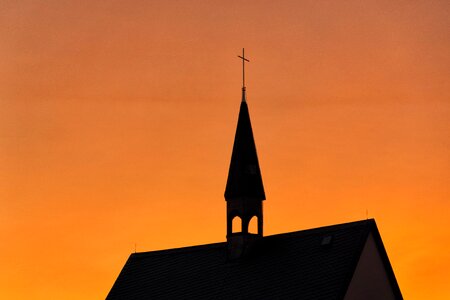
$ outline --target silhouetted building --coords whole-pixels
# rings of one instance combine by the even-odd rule
[[[375,222],[373,219],[263,237],[263,204],[265,194],[249,114],[244,87],[225,194],[227,205],[227,242],[189,247],[131,254],[106,299],[305,299],[340,299],[367,299],[403,299]],[[249,223],[254,218],[257,224],[257,233],[249,233]],[[238,217],[242,228],[233,228],[233,221]]]

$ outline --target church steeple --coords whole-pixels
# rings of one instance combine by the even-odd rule
[[[225,192],[225,199],[227,203],[227,233],[228,255],[229,259],[242,258],[250,248],[254,240],[263,236],[263,214],[262,201],[265,200],[265,194],[252,129],[248,107],[246,100],[246,90],[244,85],[242,91],[242,98],[230,165]],[[257,226],[257,232],[252,233],[248,231],[250,222],[256,222]],[[233,228],[233,224],[236,219],[240,220],[240,224],[239,228]],[[249,61],[242,56],[243,61]]]

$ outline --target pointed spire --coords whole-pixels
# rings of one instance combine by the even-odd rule
[[[253,135],[249,113],[247,104],[245,100],[245,88],[243,88],[243,98],[241,104],[231,160],[225,194],[225,199],[227,200],[239,198],[249,198],[257,200],[265,200],[265,194],[257,154],[255,143]]]

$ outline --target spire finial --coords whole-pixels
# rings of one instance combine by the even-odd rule
[[[242,56],[237,56],[242,59],[243,75],[242,93],[242,101],[244,102],[246,101],[246,97],[245,90],[246,92],[245,83],[245,61],[249,62],[250,61],[246,58],[245,57],[245,51],[243,47],[242,52]]]

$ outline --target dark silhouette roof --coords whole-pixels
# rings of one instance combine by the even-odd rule
[[[343,299],[368,236],[372,233],[388,274],[393,289],[398,299],[402,299],[397,283],[374,220],[367,220],[269,236],[259,239],[253,246],[250,253],[245,259],[229,262],[226,258],[226,243],[220,243],[175,249],[131,254],[110,292],[107,299],[282,299],[328,299]]]
[[[252,130],[250,118],[247,104],[245,100],[245,90],[243,90],[243,98],[241,103],[238,121],[228,176],[225,192],[225,200],[240,198],[251,198],[259,200],[265,200],[265,195],[260,168],[259,166],[256,148]]]

